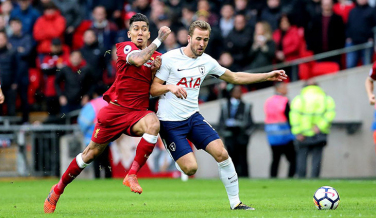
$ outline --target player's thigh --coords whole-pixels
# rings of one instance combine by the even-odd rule
[[[139,119],[138,122],[133,125],[131,129],[132,133],[138,136],[142,136],[145,132],[146,133],[153,135],[157,135],[160,129],[160,124],[158,118],[154,112],[149,112],[151,113],[148,113]]]
[[[189,131],[189,127],[187,123],[183,121],[181,122],[165,121],[161,121],[161,124],[160,135],[162,139],[164,145],[166,149],[172,158],[176,161],[183,156],[191,152],[193,152],[191,147],[187,140],[187,135]]]
[[[214,159],[218,162],[221,162],[228,159],[229,156],[227,151],[225,148],[223,143],[221,139],[217,139],[213,141],[212,141],[207,145],[205,150],[210,154],[212,155]]]
[[[205,120],[201,114],[197,113],[195,113],[191,118],[190,127],[190,131],[187,137],[195,146],[197,149],[201,149],[206,150],[206,146],[213,141],[220,139],[219,135],[218,134],[212,126]]]

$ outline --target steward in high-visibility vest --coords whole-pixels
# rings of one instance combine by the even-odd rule
[[[326,95],[324,91],[320,87],[316,85],[308,85],[302,89],[300,95],[296,96],[291,103],[290,118],[291,130],[294,135],[301,135],[306,137],[310,137],[315,135],[314,129],[316,125],[322,134],[328,134],[330,131],[331,124],[336,114],[335,109],[335,103],[332,97]]]

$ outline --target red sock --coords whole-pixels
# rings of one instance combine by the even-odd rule
[[[143,138],[141,138],[141,140],[138,145],[136,151],[136,155],[129,171],[128,174],[136,174],[140,169],[146,162],[149,156],[152,152],[155,146],[156,145],[148,142]]]
[[[84,168],[81,168],[77,165],[76,158],[74,158],[65,172],[61,178],[58,184],[55,186],[54,191],[56,194],[60,194],[59,195],[63,193],[66,186],[74,180],[81,172]]]

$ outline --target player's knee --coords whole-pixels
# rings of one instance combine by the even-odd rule
[[[160,123],[157,117],[155,116],[150,116],[150,117],[147,121],[147,129],[146,133],[154,135],[157,135],[159,133],[160,127]]]
[[[184,166],[182,170],[183,170],[183,171],[186,175],[190,176],[194,175],[197,171],[198,167],[197,164],[191,164],[193,165]]]
[[[229,157],[227,150],[223,148],[222,150],[213,155],[214,159],[218,162],[221,162],[227,160]]]

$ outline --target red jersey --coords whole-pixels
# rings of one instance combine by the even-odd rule
[[[107,102],[111,101],[120,105],[124,107],[139,110],[146,110],[149,105],[149,92],[152,81],[152,75],[151,70],[152,62],[154,58],[162,54],[156,51],[149,60],[141,66],[137,67],[128,63],[128,55],[134,52],[138,52],[141,50],[132,42],[122,42],[117,44],[116,45],[117,51],[117,55],[118,59],[116,65],[116,79],[110,89],[104,93],[103,97]]]
[[[375,61],[369,73],[369,77],[373,80],[376,80],[376,63]]]

